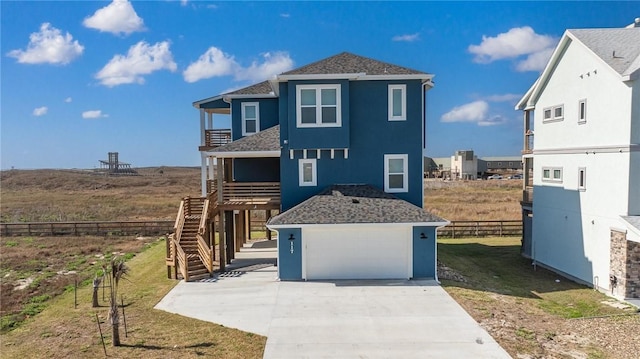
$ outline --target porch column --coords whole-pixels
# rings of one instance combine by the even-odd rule
[[[206,198],[207,194],[207,158],[205,154],[201,152],[201,196]]]
[[[207,128],[209,129],[213,129],[213,113],[208,113],[208,124]]]
[[[226,261],[226,257],[225,253],[226,249],[225,242],[225,236],[224,229],[225,225],[224,216],[224,212],[220,211],[218,215],[218,231],[219,253],[219,263],[220,271],[223,272],[225,271]]]
[[[249,224],[250,210],[244,210],[243,222],[244,232],[243,243],[247,243],[248,236],[250,236],[250,228]]]
[[[201,108],[200,111],[200,125],[201,141],[201,145],[204,146],[205,144],[205,110]]]
[[[265,217],[265,228],[267,239],[268,240],[272,240],[272,238],[271,231],[266,227],[266,223],[268,222],[271,217],[271,210],[266,210]]]
[[[236,234],[237,236],[236,241],[236,245],[237,251],[240,251],[243,246],[245,242],[245,210],[240,210],[238,214],[236,216]]]
[[[225,221],[225,245],[227,246],[226,251],[227,263],[231,263],[231,261],[235,256],[234,235],[233,231],[234,227],[233,220],[233,211],[224,211]]]

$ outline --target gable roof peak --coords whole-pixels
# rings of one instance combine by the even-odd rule
[[[428,73],[397,65],[354,54],[345,51],[329,57],[303,66],[283,73],[280,75],[319,75],[342,74],[353,74],[362,73],[368,75],[427,75]]]

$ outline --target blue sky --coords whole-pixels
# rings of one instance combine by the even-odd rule
[[[273,75],[344,51],[435,74],[435,86],[427,95],[427,155],[436,157],[449,156],[457,149],[473,149],[479,157],[519,154],[522,144],[522,116],[512,108],[534,81],[566,28],[625,27],[640,15],[639,2],[216,2],[194,1],[133,1],[118,0],[112,1],[1,1],[1,168],[93,168],[112,151],[120,152],[120,159],[137,167],[168,165],[199,166],[199,115],[192,102],[260,81]],[[228,127],[228,119],[214,118],[217,127]]]

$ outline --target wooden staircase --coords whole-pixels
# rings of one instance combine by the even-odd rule
[[[213,246],[209,239],[207,221],[212,212],[207,199],[186,197],[182,200],[174,229],[175,231],[167,240],[167,251],[166,262],[169,278],[178,279],[180,274],[185,281],[193,281],[211,277],[213,270]]]

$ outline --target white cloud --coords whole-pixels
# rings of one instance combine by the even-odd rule
[[[506,102],[518,100],[523,96],[519,94],[502,94],[500,95],[494,95],[486,96],[484,99],[491,102]]]
[[[519,62],[516,66],[516,70],[521,72],[532,71],[539,71],[543,70],[551,57],[555,48],[551,47],[536,53],[531,54],[524,60]]]
[[[157,43],[152,46],[142,40],[131,47],[126,55],[115,55],[95,76],[103,85],[111,87],[123,84],[137,83],[140,84],[144,83],[144,76],[156,71],[165,69],[173,72],[177,69],[177,65],[173,60],[172,54],[169,48],[170,44],[166,41]]]
[[[188,5],[188,0],[180,0],[181,6],[185,6]]]
[[[72,102],[72,98],[71,97],[67,97],[64,101],[66,103],[70,103]]]
[[[16,58],[19,63],[34,64],[47,63],[64,65],[69,63],[74,59],[83,53],[84,48],[77,40],[73,42],[73,37],[67,32],[64,36],[59,29],[52,27],[50,23],[43,23],[40,28],[40,31],[30,35],[30,40],[26,50],[19,49],[10,51],[7,56]]]
[[[248,80],[256,82],[265,80],[283,72],[287,71],[293,68],[294,63],[287,52],[276,52],[272,53],[268,52],[263,54],[262,54],[264,61],[260,63],[255,61],[248,67],[239,69],[235,76],[236,80]]]
[[[290,14],[288,13],[282,13],[281,12],[280,17],[286,18],[290,18]]]
[[[237,62],[233,56],[225,53],[221,50],[215,47],[210,47],[204,54],[199,57],[197,61],[191,63],[183,73],[185,81],[191,83],[204,79],[215,77],[228,76],[233,76],[236,81],[250,80],[251,81],[261,81],[288,70],[293,67],[293,61],[287,52],[280,52],[266,53],[262,54],[264,60],[261,62],[254,61],[250,66],[244,67]]]
[[[82,114],[82,118],[85,119],[91,119],[104,118],[109,116],[107,114],[103,114],[101,110],[91,110],[87,111],[84,111]]]
[[[392,38],[392,41],[405,42],[413,42],[419,40],[419,33],[415,33],[413,34],[409,34],[397,35]]]
[[[491,126],[498,125],[506,123],[507,119],[502,116],[498,115],[495,115],[477,122],[478,126]]]
[[[48,111],[48,107],[44,106],[36,108],[33,111],[33,115],[38,117],[41,116],[45,115]]]
[[[441,122],[479,122],[485,120],[489,107],[488,103],[485,101],[479,100],[453,108],[452,110],[444,114],[441,118]]]
[[[191,63],[183,73],[183,76],[186,82],[192,83],[204,79],[229,75],[233,74],[239,66],[235,61],[233,56],[224,53],[219,49],[215,47],[210,47],[204,54],[200,56],[196,62]]]
[[[108,5],[98,10],[91,16],[84,19],[83,26],[96,29],[102,32],[109,32],[115,34],[123,34],[127,35],[139,31],[145,31],[143,19],[138,16],[130,2],[127,0],[114,0]]]
[[[206,7],[210,9],[217,9],[218,7],[217,5],[213,4],[208,4]]]
[[[551,36],[538,34],[529,26],[513,28],[494,37],[488,37],[483,35],[482,42],[478,45],[470,45],[467,50],[475,56],[473,61],[477,63],[487,64],[497,60],[518,58],[522,56],[527,56],[526,60],[520,60],[516,66],[516,71],[537,71],[543,69],[551,54],[558,40]]]

